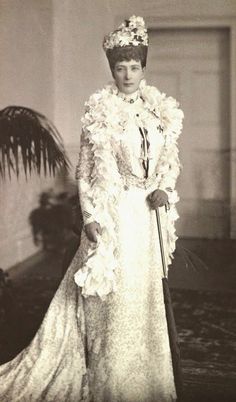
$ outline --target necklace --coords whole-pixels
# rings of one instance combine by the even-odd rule
[[[131,104],[135,102],[139,99],[141,94],[139,88],[138,90],[131,94],[126,94],[122,92],[119,91],[117,94],[117,96],[118,96],[124,100],[124,101],[129,103]]]

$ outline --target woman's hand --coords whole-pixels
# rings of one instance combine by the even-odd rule
[[[148,195],[147,199],[149,203],[150,208],[152,209],[156,209],[165,205],[168,203],[168,196],[166,192],[162,190],[158,189]]]
[[[84,229],[85,229],[86,236],[87,236],[89,240],[96,243],[98,239],[98,235],[101,235],[102,232],[100,224],[96,222],[92,222],[90,223],[85,225]]]

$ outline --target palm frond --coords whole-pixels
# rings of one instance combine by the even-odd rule
[[[66,154],[61,136],[54,125],[42,114],[30,108],[19,106],[9,106],[0,111],[0,175],[5,178],[7,168],[9,177],[11,177],[11,171],[18,176],[20,172],[19,165],[20,155],[23,165],[24,171],[26,178],[28,173],[31,175],[33,169],[37,174],[41,174],[42,166],[45,174],[55,175],[57,169],[64,168],[67,172],[70,167],[70,162]]]

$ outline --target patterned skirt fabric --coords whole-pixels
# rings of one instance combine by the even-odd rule
[[[106,302],[99,301],[96,296],[85,299],[84,307],[87,332],[88,368],[91,400],[95,402],[113,401],[118,402],[169,402],[175,400],[175,392],[164,305],[162,289],[162,268],[155,212],[150,210],[147,204],[146,197],[151,191],[133,187],[124,192],[119,206],[118,213],[119,220],[118,224],[120,241],[119,254],[119,268],[117,272],[117,292],[109,295]],[[161,215],[163,224],[165,219],[165,211],[163,207]]]
[[[116,274],[117,282],[117,292],[108,295],[105,301],[96,296],[83,298],[74,281],[74,274],[85,260],[88,247],[88,241],[83,232],[80,246],[62,282],[51,303],[40,328],[30,345],[14,359],[0,367],[0,402],[20,401],[75,402],[173,402],[176,398],[162,289],[162,268],[155,213],[149,209],[146,200],[149,190],[133,187],[123,193],[118,206],[118,215],[119,261]],[[165,210],[161,208],[163,227],[165,226]]]

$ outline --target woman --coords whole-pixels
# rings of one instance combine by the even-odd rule
[[[81,148],[77,176],[84,221],[84,229],[81,239],[81,244],[50,306],[43,322],[31,344],[13,360],[0,368],[0,401],[23,401],[164,402],[175,401],[176,397],[162,291],[162,268],[159,241],[156,227],[155,208],[160,208],[167,262],[171,261],[176,239],[174,223],[178,216],[174,206],[178,198],[174,189],[179,170],[178,150],[176,142],[181,130],[183,114],[175,100],[166,96],[153,87],[147,86],[144,80],[148,42],[148,35],[142,18],[133,16],[104,39],[104,49],[108,58],[114,82],[92,95],[86,104],[81,141]]]
[[[143,80],[145,71],[148,41],[147,32],[142,18],[133,16],[104,39],[104,47],[115,83],[108,86],[91,96],[86,106],[81,143],[80,163],[78,169],[79,186],[86,233],[89,240],[96,245],[89,250],[90,257],[76,274],[75,279],[85,297],[84,304],[88,346],[88,363],[90,387],[95,401],[105,400],[118,401],[170,401],[175,399],[175,392],[162,292],[162,269],[160,251],[154,209],[161,207],[162,224],[166,229],[164,234],[168,263],[174,250],[176,240],[173,223],[177,216],[174,204],[178,199],[174,187],[179,171],[178,151],[176,141],[182,126],[182,112],[178,110],[176,101],[160,93],[156,88],[147,86]],[[167,213],[165,206],[169,208]]]

